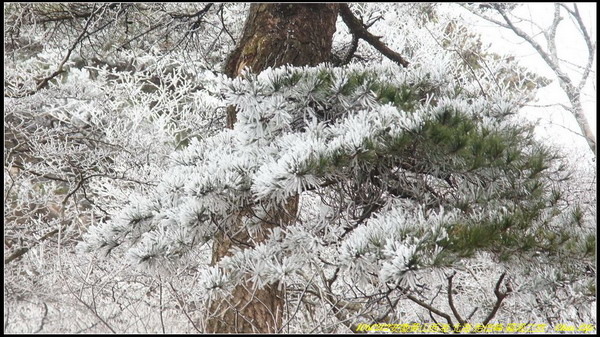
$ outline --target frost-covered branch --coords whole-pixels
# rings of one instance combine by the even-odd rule
[[[509,29],[533,47],[533,48],[556,75],[560,85],[567,96],[571,105],[567,110],[574,116],[580,129],[582,135],[586,140],[591,151],[596,155],[596,137],[592,131],[582,106],[581,97],[583,88],[588,79],[592,69],[596,53],[596,43],[591,41],[587,28],[584,24],[576,4],[571,9],[568,5],[556,3],[554,7],[553,20],[549,27],[541,31],[547,43],[546,49],[539,43],[535,39],[536,33],[529,34],[515,23],[510,12],[505,9],[502,4],[493,4],[491,5],[500,16],[502,20],[493,17],[486,12],[469,5],[462,5],[463,7],[482,18],[505,28]],[[573,18],[584,42],[587,48],[587,58],[580,78],[576,81],[572,80],[566,73],[561,65],[556,44],[556,31],[562,19],[561,14],[561,8],[566,10],[569,16]]]

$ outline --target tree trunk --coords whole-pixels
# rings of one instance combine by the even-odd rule
[[[253,72],[258,73],[270,67],[276,67],[288,64],[295,66],[314,66],[320,63],[330,60],[333,33],[335,32],[338,9],[338,4],[251,4],[245,25],[243,35],[236,48],[230,55],[225,65],[225,73],[231,77],[237,77],[246,66]],[[235,111],[229,110],[228,115],[228,127],[232,127],[235,122]]]
[[[235,50],[230,55],[225,65],[225,73],[232,77],[238,76],[246,66],[255,74],[270,67],[276,67],[288,64],[295,66],[313,66],[329,60],[331,55],[332,38],[335,31],[338,11],[338,4],[251,4],[245,25],[243,35]],[[212,333],[271,333],[280,332],[282,323],[284,302],[283,290],[277,283],[256,290],[250,281],[246,280],[233,290],[231,298],[217,299],[210,304],[210,313],[206,320],[206,331]],[[262,232],[251,236],[243,227],[240,221],[226,232],[221,232],[215,237],[213,250],[212,263],[215,264],[230,253],[232,247],[247,248],[251,241],[258,242],[265,240],[269,229],[293,221],[297,211],[298,197],[288,199],[286,207],[274,214],[270,214],[270,219],[261,226]],[[227,127],[232,128],[236,120],[236,112],[234,107],[229,107],[227,114]],[[237,215],[241,220],[242,214]]]

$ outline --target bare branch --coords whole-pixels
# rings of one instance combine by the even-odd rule
[[[549,28],[543,31],[547,41],[549,53],[554,63],[558,65],[558,57],[556,47],[556,32],[558,25],[562,18],[560,16],[560,9],[559,5],[555,2],[553,21]]]
[[[485,20],[505,28],[510,29],[510,26],[503,22],[483,14],[476,10],[472,9],[466,4],[458,4],[473,14]]]
[[[234,46],[237,45],[237,41],[236,40],[231,33],[227,28],[225,24],[223,13],[224,4],[220,4],[218,11],[220,21],[223,29],[232,41],[232,42]]]
[[[87,30],[91,23],[95,15],[107,5],[103,5],[91,13],[91,14],[86,22],[84,27],[82,31],[70,48],[68,49],[67,53],[55,71],[50,75],[40,80],[36,88],[37,92],[41,89],[46,87],[49,81],[58,75],[64,72],[63,66],[69,59],[71,54],[88,32]]]
[[[373,35],[367,30],[362,22],[357,18],[354,15],[347,4],[342,3],[339,8],[340,14],[344,22],[349,28],[351,33],[358,38],[365,40],[367,42],[380,52],[391,60],[406,68],[409,64],[401,55],[390,49],[380,40],[380,38]]]
[[[577,4],[574,4],[574,11],[569,11],[568,7],[564,4],[561,4],[575,19],[582,34],[588,50],[588,60],[581,78],[580,82],[577,87],[580,92],[585,85],[586,81],[589,76],[593,63],[595,57],[596,43],[592,43],[586,27],[581,17],[578,9]]]
[[[28,247],[23,247],[19,248],[4,260],[4,264],[6,265],[19,258],[33,248],[49,238],[55,235],[60,232],[59,231],[59,229],[54,229],[40,238],[40,239],[34,241],[34,243]],[[62,228],[60,230],[65,230],[68,223],[64,223]]]
[[[470,320],[472,318],[479,308],[480,307],[475,307],[474,310],[468,315],[466,320]]]
[[[572,9],[563,4],[555,4],[554,11],[553,21],[551,25],[547,30],[543,32],[548,44],[548,50],[546,50],[530,35],[515,25],[515,24],[503,7],[497,4],[490,5],[500,14],[504,21],[502,22],[482,14],[476,10],[463,5],[464,8],[470,11],[474,14],[490,22],[511,30],[534,48],[539,55],[555,74],[561,87],[567,96],[572,106],[566,109],[574,116],[580,128],[582,134],[585,138],[592,152],[596,155],[596,138],[583,111],[580,98],[581,92],[591,72],[595,55],[596,44],[592,43],[586,28],[581,18],[577,5]],[[555,39],[556,32],[558,25],[562,19],[560,15],[560,7],[565,8],[569,14],[574,18],[588,48],[588,58],[580,80],[576,85],[573,82],[561,68],[556,48]]]
[[[176,298],[178,302],[182,312],[191,324],[195,330],[199,333],[203,333],[203,331],[198,328],[185,309],[185,302],[180,298],[179,294],[171,282],[168,282]]]
[[[502,303],[502,302],[512,290],[508,285],[506,286],[507,290],[504,293],[500,291],[500,287],[506,275],[505,271],[500,277],[496,284],[494,291],[494,293],[497,299],[495,304],[492,310],[486,318],[482,323],[484,326],[488,324],[494,317],[499,309]]]
[[[163,300],[163,283],[159,275],[159,313],[161,328],[163,334],[165,334],[166,333],[163,315],[164,308],[163,305],[164,305]]]
[[[452,311],[454,316],[461,325],[464,325],[466,321],[462,318],[455,306],[452,294],[452,282],[453,278],[456,274],[456,272],[453,273],[453,274],[447,277],[448,283],[448,301],[450,308]]]
[[[507,13],[498,5],[494,4],[494,7],[497,11],[503,18],[510,29],[517,35],[522,38],[534,48],[542,58],[555,72],[559,78],[566,83],[571,83],[570,79],[560,69],[553,59],[543,48],[543,47],[534,40],[526,33],[515,25],[509,17]]]
[[[560,6],[566,9],[569,14],[575,19],[578,25],[578,28],[581,32],[583,36],[587,46],[589,50],[593,49],[591,39],[588,33],[587,28],[583,22],[578,7],[576,3],[574,5],[574,10],[572,10],[564,3],[559,3]]]
[[[453,324],[451,317],[447,314],[422,301],[412,295],[407,295],[407,298],[424,308],[444,318],[451,327]]]

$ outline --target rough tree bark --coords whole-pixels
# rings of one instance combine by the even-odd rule
[[[294,66],[315,65],[330,60],[332,40],[335,31],[338,12],[338,4],[251,4],[246,21],[242,38],[235,49],[230,55],[225,65],[225,73],[231,77],[238,76],[245,67],[256,73],[268,68],[289,64]],[[210,304],[209,315],[206,320],[205,331],[213,333],[247,333],[252,332],[273,333],[281,330],[284,302],[283,290],[277,283],[260,289],[255,289],[249,280],[245,280],[243,284],[234,289],[230,298],[216,299]],[[260,242],[266,239],[269,229],[292,221],[297,211],[298,197],[288,199],[287,206],[275,214],[270,214],[270,219],[262,225],[262,232],[252,235],[246,231],[240,221],[227,231],[218,233],[214,241],[212,263],[215,264],[229,254],[233,247],[247,248],[253,242]],[[227,114],[227,127],[232,128],[236,120],[236,112],[234,107],[229,107]],[[240,220],[242,214],[237,214]]]

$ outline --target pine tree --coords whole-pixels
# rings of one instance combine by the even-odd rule
[[[553,180],[560,176],[562,168],[553,164],[558,155],[533,138],[533,127],[514,117],[527,91],[516,90],[529,83],[513,81],[511,71],[497,72],[493,84],[463,72],[414,64],[406,68],[395,64],[365,67],[357,64],[338,67],[320,63],[319,57],[305,59],[306,66],[270,68],[255,46],[267,46],[268,55],[278,55],[283,65],[288,63],[285,54],[270,53],[282,40],[263,40],[261,32],[252,30],[270,27],[260,22],[280,23],[278,15],[307,14],[315,8],[289,5],[253,5],[245,30],[246,34],[227,65],[230,75],[241,75],[233,79],[221,78],[226,105],[231,105],[229,123],[230,128],[173,154],[174,165],[153,196],[125,210],[124,221],[90,234],[90,250],[116,246],[125,239],[137,242],[128,254],[142,264],[177,259],[198,244],[214,242],[212,265],[205,273],[202,283],[211,306],[206,331],[279,331],[282,321],[285,289],[296,283],[330,305],[337,319],[355,330],[362,317],[381,316],[384,322],[390,312],[384,301],[390,294],[404,295],[421,306],[428,307],[414,295],[424,286],[419,284],[420,274],[460,265],[462,260],[486,252],[500,261],[515,261],[558,249],[557,243],[585,241],[557,228]],[[366,306],[345,299],[338,293],[341,282],[350,282],[370,299]],[[498,300],[490,320],[511,290],[501,276],[496,286]],[[336,13],[332,7],[328,22],[332,24]],[[317,284],[308,270],[321,276]]]
[[[59,51],[51,60],[14,38],[15,58],[9,59],[5,91],[9,131],[8,176],[21,175],[8,188],[11,289],[22,280],[21,261],[39,251],[34,244],[14,242],[25,216],[18,206],[31,194],[39,205],[52,205],[51,232],[39,232],[44,246],[58,236],[58,263],[71,260],[76,274],[61,285],[85,313],[93,307],[91,326],[115,331],[132,329],[114,317],[124,313],[121,295],[148,302],[147,310],[161,320],[143,326],[169,331],[171,313],[197,332],[333,332],[364,331],[364,323],[443,322],[467,329],[469,324],[526,320],[555,322],[553,316],[575,309],[581,322],[580,310],[595,297],[588,270],[595,246],[595,233],[586,231],[589,221],[560,187],[566,180],[561,155],[535,138],[534,125],[523,121],[517,114],[543,80],[498,55],[486,53],[477,37],[459,23],[438,15],[435,4],[327,4],[251,4],[244,28],[238,14],[248,6],[208,4],[14,4],[10,6],[11,36],[20,37],[31,20],[35,28],[61,28],[70,39],[54,41]],[[74,255],[62,238],[79,239],[73,223],[87,224],[81,249],[91,254],[108,253],[110,265],[133,264],[112,280],[112,273],[90,263],[89,272],[81,272],[79,265],[92,254]],[[47,219],[25,222],[25,226],[41,226]],[[94,278],[111,292],[98,292]],[[39,71],[38,82],[27,73]],[[202,313],[204,324],[195,324]],[[240,37],[236,46],[226,44]]]

